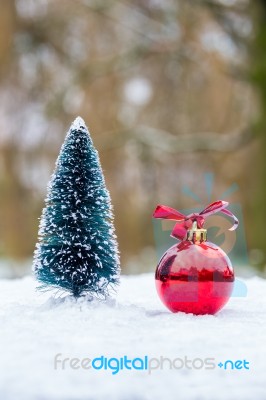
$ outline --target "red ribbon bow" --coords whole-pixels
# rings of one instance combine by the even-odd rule
[[[174,209],[167,206],[162,205],[158,205],[155,210],[153,214],[153,218],[167,219],[172,220],[179,221],[174,227],[171,236],[182,240],[186,237],[187,230],[191,228],[194,221],[198,222],[197,223],[197,228],[202,228],[205,222],[205,218],[218,212],[220,212],[233,218],[235,224],[229,229],[230,231],[235,230],[238,226],[239,222],[233,213],[226,209],[229,204],[228,202],[219,200],[207,206],[205,209],[198,213],[192,213],[187,216]]]

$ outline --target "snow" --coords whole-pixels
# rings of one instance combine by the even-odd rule
[[[73,122],[70,128],[70,130],[77,130],[86,128],[86,125],[83,119],[79,116],[73,121]]]
[[[163,306],[157,296],[154,286],[154,278],[151,273],[137,276],[123,276],[116,300],[106,303],[81,300],[76,302],[68,298],[51,298],[51,293],[40,294],[35,291],[36,284],[31,277],[15,280],[0,280],[0,352],[1,356],[0,371],[0,398],[6,400],[16,399],[25,400],[150,400],[164,399],[199,400],[246,400],[252,399],[265,400],[266,396],[265,363],[266,349],[265,343],[266,331],[266,281],[259,278],[254,278],[245,281],[249,295],[245,298],[232,298],[225,308],[215,316],[197,316],[182,314],[172,314]],[[60,361],[56,370],[54,364],[56,355],[61,360],[65,358],[91,359],[102,356],[119,358],[125,356],[131,359],[148,357],[149,362],[154,358],[167,357],[171,360],[176,359],[215,358],[215,369],[169,369],[169,363],[166,359],[164,370],[152,370],[150,374],[145,370],[121,370],[114,374],[111,369],[101,370],[80,368],[76,369],[70,367],[70,360],[66,361],[64,370]],[[248,362],[250,369],[224,369],[217,367],[218,363],[229,359],[235,361],[240,360]],[[72,361],[73,366],[77,361]]]
[[[149,80],[145,78],[141,77],[137,77],[130,80],[125,84],[124,90],[124,94],[127,101],[135,105],[140,106],[146,105],[150,100],[152,96],[152,92],[153,92],[151,84]]]

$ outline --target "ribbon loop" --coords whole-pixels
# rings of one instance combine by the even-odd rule
[[[192,227],[193,222],[197,221],[197,226],[199,229],[203,227],[205,220],[205,218],[218,212],[221,212],[226,215],[230,217],[234,220],[233,226],[229,229],[230,231],[234,230],[238,227],[239,221],[233,213],[226,209],[229,204],[228,202],[219,200],[208,205],[205,209],[198,213],[192,213],[187,216],[172,208],[164,205],[158,205],[155,210],[153,214],[153,218],[165,219],[177,221],[171,234],[171,236],[182,240],[186,237],[187,231],[189,229]]]

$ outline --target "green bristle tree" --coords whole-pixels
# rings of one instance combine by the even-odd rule
[[[70,293],[76,298],[87,294],[91,297],[98,296],[106,298],[111,290],[118,284],[120,270],[117,243],[113,225],[113,216],[109,193],[106,187],[97,151],[94,146],[84,121],[79,116],[71,126],[60,152],[55,169],[48,187],[47,197],[45,201],[46,205],[42,213],[39,231],[39,241],[36,246],[34,257],[33,269],[37,279],[41,284],[39,288],[43,290],[57,288]]]

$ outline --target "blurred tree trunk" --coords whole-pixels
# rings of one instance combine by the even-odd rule
[[[257,133],[260,145],[260,152],[258,160],[254,160],[253,168],[254,166],[254,180],[257,181],[256,190],[254,194],[253,209],[253,225],[252,230],[254,233],[254,238],[253,247],[261,250],[264,254],[264,260],[261,260],[265,266],[266,250],[266,237],[264,228],[266,220],[266,144],[266,0],[259,0],[256,4],[254,20],[255,34],[252,45],[251,54],[251,80],[257,89],[260,99],[260,114],[257,126]]]
[[[19,178],[16,167],[16,161],[18,154],[17,148],[11,144],[3,149],[2,156],[2,173],[0,176],[0,188],[1,192],[0,203],[0,218],[1,222],[0,227],[0,232],[2,244],[0,251],[5,257],[19,260],[27,258],[29,254],[31,254],[33,250],[31,241],[29,240],[35,233],[37,222],[31,223],[33,218],[32,215],[36,212],[31,192],[24,187]]]
[[[1,29],[0,42],[0,78],[2,77],[8,68],[10,63],[12,59],[12,45],[14,32],[16,28],[16,16],[14,0],[10,0],[8,1],[1,1],[0,4],[1,9],[0,18]]]

